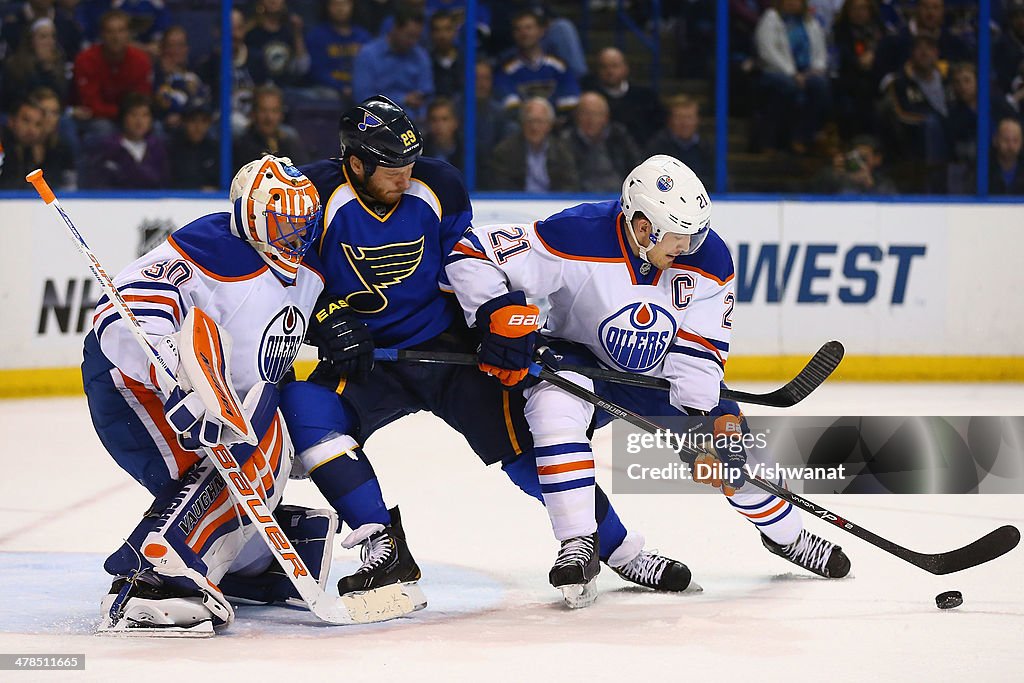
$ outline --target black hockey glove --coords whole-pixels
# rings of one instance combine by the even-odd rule
[[[329,361],[337,375],[357,381],[366,381],[374,365],[374,344],[372,336],[366,325],[353,314],[343,298],[324,293],[319,299],[312,315],[306,341],[317,347],[320,360]]]

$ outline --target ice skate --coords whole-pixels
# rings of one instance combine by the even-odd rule
[[[596,577],[600,570],[600,563],[598,555],[598,537],[596,531],[594,534],[572,538],[562,541],[558,555],[549,575],[551,585],[561,590],[566,605],[573,609],[583,608],[593,604],[597,597]]]
[[[383,599],[389,602],[395,601],[407,605],[406,613],[426,607],[426,599],[417,583],[421,576],[421,572],[409,550],[402,525],[399,511],[397,507],[390,510],[392,524],[386,527],[379,524],[364,525],[352,532],[342,543],[343,547],[350,548],[360,545],[362,564],[353,574],[344,577],[338,581],[338,592],[347,603],[352,599]]]
[[[840,547],[804,529],[793,543],[783,546],[773,541],[762,533],[761,538],[764,545],[769,551],[824,578],[843,578],[850,572],[851,562]]]
[[[655,590],[667,592],[700,591],[700,587],[691,581],[691,573],[687,566],[680,562],[642,549],[632,560],[621,566],[611,566],[612,570],[622,578],[634,584]]]
[[[145,570],[131,577],[120,577],[115,579],[108,594],[101,603],[103,621],[95,634],[108,636],[185,637],[210,637],[214,635],[214,625],[225,623],[223,618],[216,616],[211,606],[219,612],[222,608],[198,590],[189,590],[170,585],[162,577],[152,570]]]

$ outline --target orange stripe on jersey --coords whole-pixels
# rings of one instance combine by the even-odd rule
[[[144,385],[119,371],[124,384],[147,413],[163,438],[174,459],[178,472],[171,472],[172,477],[176,479],[200,459],[198,454],[183,449],[178,443],[176,434],[166,421],[162,400],[156,393],[150,390]]]
[[[175,241],[172,235],[167,238],[168,244],[178,252],[181,257],[204,273],[207,277],[223,282],[239,282],[254,279],[270,269],[265,264],[251,273],[240,276],[226,276],[215,273],[207,269],[197,262],[192,259]]]
[[[760,513],[753,514],[741,511],[740,509],[741,514],[752,519],[757,519],[767,517],[779,511],[782,507],[786,505],[786,500],[779,499],[777,504],[770,509]]]
[[[594,460],[587,460],[585,461],[579,461],[550,465],[538,466],[537,471],[539,476],[550,475],[594,468]]]
[[[630,258],[631,249],[627,249],[626,245],[623,239],[623,231],[622,222],[625,216],[620,212],[616,218],[616,234],[623,256],[623,260],[626,265],[633,285],[637,284],[637,277]]]
[[[716,347],[704,338],[698,335],[685,332],[681,330],[677,330],[677,337],[689,341],[696,343],[706,348],[714,353],[724,365],[725,361]]]
[[[126,302],[132,301],[136,302],[153,303],[168,306],[172,309],[176,321],[180,323],[181,319],[181,315],[180,310],[176,301],[168,297],[156,296],[128,295],[121,295]],[[103,309],[95,314],[93,320],[94,325],[99,319],[114,307],[114,303],[108,303]]]
[[[677,264],[673,263],[671,268],[693,272],[708,278],[714,281],[720,285],[724,285],[733,280],[736,274],[731,274],[724,280],[721,279],[701,269],[688,265]]]
[[[623,259],[619,257],[586,257],[574,255],[559,251],[551,246],[545,241],[540,233],[535,231],[537,222],[534,223],[535,233],[539,240],[548,252],[555,255],[569,260],[591,262],[601,262],[610,263],[621,262]]]
[[[453,250],[468,256],[486,260],[487,258],[485,254],[461,243],[456,243]]]

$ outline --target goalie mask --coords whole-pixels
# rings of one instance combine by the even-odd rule
[[[689,236],[689,245],[680,253],[687,255],[695,253],[704,242],[710,229],[711,203],[703,184],[693,171],[679,160],[667,155],[657,155],[649,158],[631,171],[624,181],[620,200],[623,213],[639,249],[641,259],[647,262],[647,252],[667,233]],[[639,212],[652,223],[650,245],[644,247],[637,238],[632,223],[633,216]]]
[[[229,196],[232,206],[231,222],[233,233],[250,243],[274,274],[286,284],[294,284],[301,259],[316,239],[321,213],[321,204],[318,193],[312,182],[293,166],[289,158],[268,155],[242,166],[232,181]]]

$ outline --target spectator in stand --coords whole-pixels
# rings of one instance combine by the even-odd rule
[[[664,112],[653,89],[630,82],[629,77],[630,70],[625,56],[618,48],[608,47],[599,52],[597,58],[597,75],[584,78],[583,89],[590,91],[599,92],[604,95],[610,106],[612,121],[622,124],[629,130],[638,143],[644,144],[654,132],[656,123],[664,120]]]
[[[878,94],[878,79],[875,66],[876,52],[884,34],[884,28],[880,18],[877,0],[845,0],[834,26],[834,38],[838,56],[838,74],[835,85],[837,116],[840,134],[846,140],[856,135],[871,132],[875,129],[875,107]]]
[[[536,96],[546,97],[560,113],[570,111],[579,101],[579,83],[563,62],[544,52],[540,42],[545,32],[542,20],[534,11],[521,11],[513,17],[513,34],[517,49],[516,55],[502,65],[495,78],[495,90],[498,98],[506,108],[516,108],[525,99]]]
[[[165,189],[170,183],[170,166],[166,147],[162,139],[153,132],[154,112],[149,96],[138,93],[129,93],[122,99],[118,118],[120,130],[101,144],[97,150],[86,150],[95,167],[83,180],[83,184],[95,188],[124,189]]]
[[[1024,75],[1024,0],[1009,0],[1006,6],[1006,20],[1003,33],[992,45],[993,66],[998,87],[1002,94],[1011,97],[1017,95],[1016,108],[1019,112],[1021,99],[1024,95],[1024,90],[1019,86],[1014,88],[1014,80],[1020,81]]]
[[[353,96],[356,101],[362,101],[376,94],[384,94],[396,102],[417,122],[422,122],[425,116],[425,105],[434,93],[434,87],[430,55],[418,43],[423,30],[423,15],[415,12],[401,9],[394,16],[394,23],[388,34],[372,41],[364,46],[355,60],[353,83]]]
[[[61,131],[62,103],[56,92],[50,88],[43,86],[32,91],[28,96],[28,100],[38,108],[42,114],[41,131],[41,141],[44,152],[44,158],[41,166],[49,179],[51,185],[60,189],[69,190],[77,189],[77,177],[75,156],[71,142]]]
[[[463,61],[458,50],[458,25],[453,15],[442,10],[431,15],[429,22],[430,53],[432,64],[435,90],[438,95],[451,98],[460,96],[463,89]]]
[[[209,109],[201,106],[192,106],[183,112],[180,127],[173,132],[171,139],[171,188],[182,189],[217,190],[219,186],[219,146],[212,133],[212,115]]]
[[[306,41],[311,63],[310,76],[313,85],[324,94],[331,93],[344,103],[342,108],[347,108],[352,99],[353,87],[353,69],[355,58],[362,46],[373,38],[365,28],[352,23],[354,0],[322,0],[322,21],[307,32]]]
[[[1019,120],[1012,118],[1003,118],[997,125],[993,140],[993,151],[989,173],[989,193],[997,195],[1024,195],[1024,158],[1021,153],[1024,146],[1022,139],[1022,127]]]
[[[187,33],[183,27],[175,25],[170,27],[163,33],[160,43],[160,53],[155,68],[155,101],[158,119],[168,128],[173,129],[180,124],[182,115],[185,109],[208,105],[211,97],[210,89],[197,74],[189,70],[189,47]]]
[[[129,16],[117,9],[104,14],[100,20],[99,43],[79,53],[74,64],[74,77],[77,94],[77,105],[73,110],[73,116],[81,123],[83,143],[92,144],[116,131],[115,121],[119,115],[119,105],[126,95],[134,93],[151,96],[153,87],[153,74],[151,60],[145,51],[130,45]]]
[[[807,0],[778,0],[777,5],[764,13],[755,31],[755,42],[761,71],[760,82],[761,101],[758,108],[763,128],[763,146],[767,148],[790,146],[795,153],[807,153],[824,124],[830,101],[829,83],[826,76],[827,56],[825,37],[821,27],[807,11]]]
[[[400,0],[360,0],[356,5],[353,19],[355,23],[366,28],[372,36],[378,36],[386,19],[393,16],[401,4]]]
[[[520,130],[510,134],[495,147],[486,151],[485,173],[481,176],[481,185],[488,189],[539,193],[550,192],[570,192],[579,190],[578,175],[571,148],[566,142],[552,135],[555,121],[555,112],[550,102],[544,97],[534,97],[526,100],[519,108]]]
[[[24,36],[28,35],[31,26],[41,19],[48,19],[54,23],[57,40],[64,55],[72,60],[82,47],[83,39],[82,32],[70,12],[55,6],[54,0],[28,0],[15,9],[12,13],[0,19],[0,59],[5,57],[4,45],[8,57],[17,50]]]
[[[2,170],[0,177],[0,189],[25,189],[25,176],[34,169],[41,167],[45,159],[45,151],[43,143],[42,125],[43,113],[36,105],[26,100],[16,105],[8,118],[7,123],[0,136],[4,155]]]
[[[700,139],[699,130],[700,122],[698,101],[687,95],[680,95],[669,98],[666,102],[668,113],[665,119],[665,126],[649,140],[643,157],[664,154],[675,157],[692,169],[710,191],[715,191],[714,155],[708,145]]]
[[[938,67],[938,45],[933,37],[922,34],[916,36],[910,58],[901,71],[887,85],[881,124],[888,138],[885,146],[890,158],[900,158],[896,179],[902,191],[941,193],[946,189],[945,167],[950,155],[947,137],[947,127],[949,111],[943,80]]]
[[[580,188],[583,192],[610,194],[621,190],[622,179],[642,159],[636,143],[626,129],[620,124],[611,122],[609,105],[602,94],[591,92],[584,92],[574,113],[575,125],[563,132],[563,139],[571,148],[580,182]]]
[[[485,168],[484,155],[488,158],[495,146],[505,137],[509,124],[506,111],[493,97],[493,68],[490,62],[485,59],[479,59],[476,65],[476,87],[475,91],[476,103],[476,145],[478,168]]]
[[[309,70],[310,62],[303,35],[303,23],[300,16],[289,12],[286,0],[257,0],[255,7],[254,24],[245,35],[245,43],[248,49],[248,70],[257,85],[272,84],[282,88],[299,86],[304,75]]]
[[[514,24],[516,16],[525,12],[534,13],[543,28],[540,45],[543,52],[554,57],[563,63],[577,81],[587,73],[587,62],[580,37],[575,25],[567,19],[554,15],[549,7],[552,3],[539,0],[505,0],[490,3],[489,27],[493,30],[487,31],[489,48],[492,54],[500,55],[502,62],[509,57],[506,53],[516,45]],[[480,25],[478,16],[478,29]]]
[[[110,0],[110,7],[127,13],[130,19],[130,30],[136,41],[155,60],[159,54],[161,41],[165,32],[171,25],[171,17],[169,11],[162,0]]]
[[[917,0],[911,20],[897,34],[885,37],[879,44],[876,57],[876,75],[880,81],[888,75],[900,71],[912,55],[914,37],[925,36],[932,38],[936,43],[943,73],[947,64],[952,62],[970,60],[973,56],[961,39],[952,34],[944,24],[945,18],[945,8],[943,0]]]
[[[283,125],[284,119],[284,97],[281,90],[273,86],[262,86],[255,90],[253,97],[252,123],[246,132],[234,141],[233,150],[233,159],[236,170],[246,163],[267,153],[289,157],[295,165],[306,163],[309,159],[309,155],[303,142],[294,130]]]
[[[240,136],[248,129],[251,119],[253,92],[255,88],[255,82],[249,70],[249,50],[245,43],[246,28],[244,14],[239,9],[232,9],[231,14],[232,48],[232,73],[231,126],[232,136]],[[220,66],[221,58],[218,39],[215,48],[198,70],[204,83],[211,85],[211,91],[219,103],[220,80]]]
[[[58,41],[54,22],[48,18],[40,18],[31,24],[14,54],[4,60],[2,83],[0,90],[0,106],[5,110],[9,109],[12,105],[25,99],[33,89],[44,86],[53,89],[61,98],[66,99],[69,93],[70,83],[67,72],[67,61]]]
[[[464,155],[460,127],[460,120],[454,104],[450,99],[443,97],[438,97],[431,102],[427,109],[427,134],[424,142],[423,155],[441,159],[454,166],[461,171],[463,167],[463,161]]]
[[[869,135],[862,135],[854,138],[847,153],[835,154],[832,168],[825,171],[819,183],[818,191],[823,194],[858,195],[892,195],[896,193],[896,187],[883,170],[884,157],[880,142],[876,137]]]

